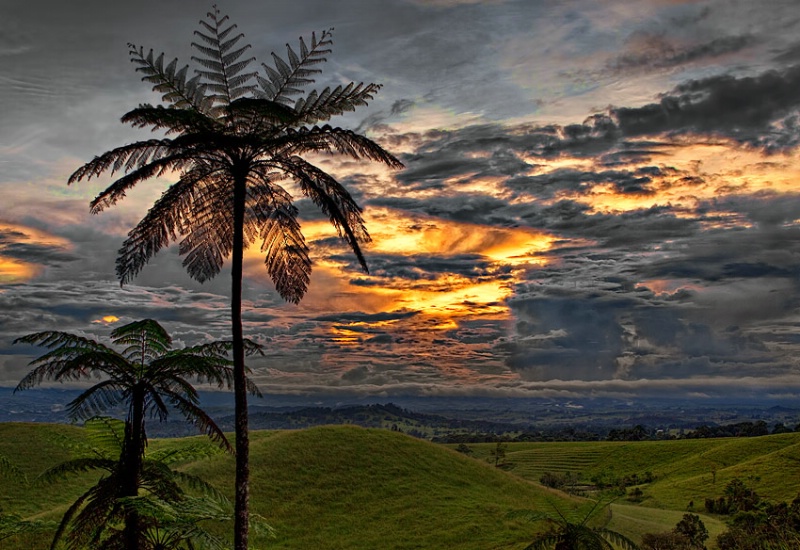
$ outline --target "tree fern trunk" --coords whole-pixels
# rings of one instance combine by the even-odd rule
[[[244,242],[243,231],[246,191],[246,177],[240,174],[235,176],[234,185],[234,228],[232,258],[232,285],[231,308],[234,374],[236,467],[235,492],[234,550],[248,550],[249,505],[249,442],[247,397],[242,320],[242,291]]]
[[[134,386],[131,393],[131,402],[128,420],[125,431],[126,435],[120,459],[123,463],[121,497],[134,497],[138,496],[139,481],[144,451],[144,390],[138,386]],[[140,534],[139,529],[139,515],[135,512],[128,512],[125,517],[124,536],[123,534],[125,550],[138,550]]]

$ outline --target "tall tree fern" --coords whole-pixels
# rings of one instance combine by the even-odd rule
[[[299,41],[299,51],[288,45],[285,58],[272,53],[272,65],[256,63],[236,26],[215,7],[195,32],[193,69],[130,44],[130,57],[143,77],[162,97],[162,105],[143,104],[121,117],[125,123],[162,132],[167,136],[132,143],[104,153],[72,173],[70,184],[109,172],[123,174],[91,202],[91,212],[98,213],[117,202],[136,184],[154,177],[177,174],[177,178],[130,233],[120,249],[116,267],[121,284],[130,282],[156,252],[175,240],[189,275],[201,282],[217,275],[229,257],[232,268],[231,311],[236,412],[236,550],[246,550],[248,538],[249,476],[249,444],[242,320],[242,266],[244,249],[258,241],[264,256],[266,271],[282,298],[296,303],[306,294],[312,265],[293,199],[283,184],[291,182],[325,214],[355,254],[364,271],[368,268],[360,245],[370,240],[359,205],[336,179],[302,157],[308,153],[328,153],[380,162],[398,169],[400,161],[364,135],[325,123],[332,117],[366,105],[380,88],[380,84],[349,84],[306,93],[332,49],[332,30]]]

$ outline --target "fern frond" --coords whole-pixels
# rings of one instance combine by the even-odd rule
[[[603,528],[596,528],[595,531],[611,543],[623,550],[638,550],[639,548],[633,541],[618,532]]]
[[[189,421],[202,433],[206,435],[213,441],[219,444],[220,447],[231,453],[235,452],[233,448],[222,431],[209,415],[199,407],[183,396],[177,393],[169,393],[169,398],[172,405]]]
[[[144,166],[149,162],[155,161],[173,153],[173,140],[167,139],[157,140],[153,139],[126,145],[109,151],[87,163],[72,174],[68,180],[69,184],[85,179],[89,180],[93,177],[97,177],[104,172],[109,171],[111,175],[121,170],[128,170],[134,167],[139,168]]]
[[[144,74],[142,80],[153,84],[153,91],[162,94],[162,101],[180,109],[189,109],[201,113],[208,113],[208,107],[204,99],[205,93],[204,86],[196,79],[186,80],[188,65],[177,70],[177,57],[164,68],[163,63],[164,53],[155,58],[152,49],[145,56],[143,47],[128,43],[132,63],[137,64],[136,71]]]
[[[219,127],[215,120],[203,114],[193,110],[182,109],[174,107],[154,106],[147,104],[142,104],[137,108],[130,111],[121,118],[121,122],[130,124],[134,127],[141,128],[150,128],[154,131],[163,129],[167,134],[176,133],[209,132],[213,131]]]
[[[68,508],[57,528],[50,547],[50,550],[56,550],[67,528],[75,515],[85,502],[93,496],[95,492],[95,487],[93,487],[78,497],[74,503]]]
[[[237,25],[230,25],[226,28],[223,28],[229,19],[227,15],[220,17],[220,11],[214,6],[214,11],[206,14],[211,23],[201,20],[200,24],[205,31],[197,30],[194,34],[200,38],[206,45],[193,41],[191,45],[201,56],[192,56],[192,59],[207,70],[196,70],[196,74],[207,81],[206,87],[213,95],[215,102],[225,106],[252,91],[253,85],[246,84],[256,76],[255,72],[240,74],[256,59],[252,57],[237,62],[251,46],[249,44],[237,49],[234,49],[239,40],[245,36],[241,33],[230,38],[227,38]],[[218,117],[218,111],[214,109],[213,114]]]
[[[119,252],[116,262],[116,272],[121,284],[129,283],[159,250],[177,238],[183,227],[183,219],[190,215],[197,182],[210,175],[207,168],[200,166],[184,174],[179,181],[169,187],[150,209],[143,219],[130,231]]]
[[[294,106],[302,123],[311,124],[321,121],[329,120],[333,116],[340,115],[345,112],[354,111],[357,107],[368,105],[368,101],[372,100],[377,92],[381,89],[381,85],[372,83],[368,84],[361,83],[357,85],[352,82],[345,86],[339,85],[334,89],[326,88],[320,93],[313,91],[304,98],[299,98]]]
[[[288,63],[276,54],[272,53],[275,68],[262,64],[268,78],[256,77],[265,98],[283,104],[290,104],[290,97],[300,94],[303,87],[314,82],[311,76],[322,72],[320,70],[312,67],[328,60],[325,56],[332,51],[328,48],[332,43],[332,29],[322,31],[319,42],[315,33],[312,33],[311,48],[307,47],[302,37],[300,39],[300,56],[287,44],[287,51]]]
[[[125,431],[125,422],[115,418],[96,416],[88,420],[84,423],[84,427],[89,443],[110,459],[118,457],[122,450],[124,445]]]
[[[224,180],[221,176],[215,181],[199,180],[193,203],[193,208],[191,214],[180,227],[180,232],[184,237],[179,246],[179,254],[184,257],[183,264],[192,278],[202,282],[215,276],[221,269],[225,259],[230,256],[233,246],[233,222],[232,218],[233,206],[232,182]]]
[[[267,202],[262,199],[261,227],[262,251],[264,253],[266,269],[278,292],[285,300],[298,303],[307,290],[310,281],[311,265],[308,248],[297,219],[298,210],[287,200],[275,200],[280,196],[274,196]]]
[[[373,141],[368,138],[350,130],[325,125],[321,127],[315,126],[310,129],[303,127],[296,131],[292,130],[288,131],[285,136],[274,141],[274,146],[284,154],[295,154],[308,151],[343,154],[356,159],[367,159],[380,162],[392,168],[403,168],[402,162]]]
[[[124,400],[124,387],[119,379],[112,379],[101,381],[83,392],[68,404],[67,409],[69,417],[75,420],[81,420],[94,417],[100,414],[104,413],[117,406]]]
[[[156,321],[151,318],[132,322],[114,329],[111,334],[112,343],[119,346],[127,346],[122,353],[129,362],[144,365],[168,352],[172,344],[172,339],[164,328]]]
[[[304,194],[312,200],[329,219],[337,230],[339,237],[349,245],[355,254],[364,271],[368,272],[366,260],[360,248],[360,243],[366,243],[371,241],[364,222],[361,209],[346,189],[337,181],[333,177],[299,157],[295,156],[290,159],[281,159],[275,162],[283,169],[294,177],[300,186]]]
[[[72,475],[80,474],[96,470],[113,471],[118,462],[116,459],[87,457],[83,457],[67,461],[48,469],[37,477],[33,482],[40,485],[50,484],[55,481],[65,479]]]

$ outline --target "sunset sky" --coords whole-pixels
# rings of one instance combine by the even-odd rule
[[[284,304],[268,280],[258,245],[245,254],[245,331],[268,352],[249,363],[262,390],[273,393],[362,395],[597,396],[800,396],[800,13],[796,0],[571,0],[343,0],[238,0],[217,2],[246,36],[258,61],[272,64],[272,50],[285,58],[287,41],[297,50],[298,37],[334,27],[333,51],[312,88],[360,80],[384,84],[372,104],[331,122],[365,133],[403,160],[403,171],[337,157],[312,159],[344,183],[362,206],[373,242],[364,248],[371,273],[365,274],[329,224],[300,194],[296,198],[315,264],[309,292],[299,305]],[[115,326],[150,316],[163,324],[181,345],[229,337],[229,271],[202,285],[185,275],[176,246],[161,252],[132,283],[121,288],[114,274],[115,255],[126,235],[170,182],[169,177],[143,183],[112,209],[91,216],[88,203],[112,178],[66,186],[69,175],[93,156],[151,134],[120,124],[120,116],[140,103],[159,101],[128,60],[128,41],[189,64],[194,31],[211,6],[198,1],[2,0],[0,7],[0,385],[16,385],[39,349],[11,344],[15,337],[41,330],[66,330],[104,339]]]

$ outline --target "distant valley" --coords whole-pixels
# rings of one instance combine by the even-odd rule
[[[770,433],[779,425],[792,432],[800,423],[800,408],[789,402],[758,400],[749,401],[644,399],[637,400],[590,399],[564,401],[537,399],[393,396],[379,400],[373,397],[307,396],[268,395],[261,399],[252,399],[250,403],[251,417],[250,421],[252,429],[298,429],[321,425],[344,424],[392,429],[430,440],[445,441],[457,434],[472,434],[477,441],[483,436],[516,437],[523,433],[540,434],[542,439],[579,440],[603,439],[613,430],[630,429],[639,426],[651,433],[679,435],[703,426],[710,427],[747,423],[763,424]],[[66,404],[80,394],[80,390],[55,388],[30,390],[14,393],[12,388],[0,388],[0,421],[68,423]],[[233,402],[231,394],[223,392],[202,392],[201,405],[226,429],[233,430]],[[174,421],[160,424],[153,421],[148,429],[152,436],[179,436],[192,434],[192,429],[175,416]]]

